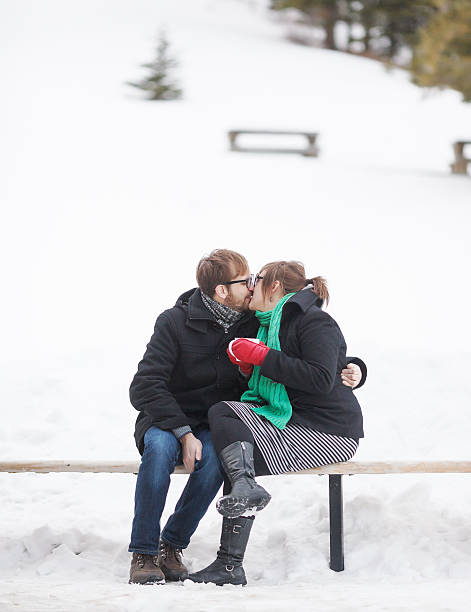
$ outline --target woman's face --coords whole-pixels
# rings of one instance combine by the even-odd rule
[[[263,283],[263,278],[265,271],[263,270],[256,275],[256,283],[253,292],[251,300],[249,305],[249,309],[254,311],[257,310],[262,312],[271,310],[273,306],[271,302],[269,302],[269,294],[265,297],[262,291]]]

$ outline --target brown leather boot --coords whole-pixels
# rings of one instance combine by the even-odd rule
[[[158,556],[138,553],[134,552],[132,557],[129,583],[142,584],[165,584],[165,576],[158,564]]]
[[[188,571],[182,561],[182,549],[174,547],[160,540],[159,545],[158,562],[160,567],[164,574],[167,581],[184,581],[188,576]]]

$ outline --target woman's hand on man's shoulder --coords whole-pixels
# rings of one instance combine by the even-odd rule
[[[341,373],[342,383],[346,386],[354,388],[360,383],[362,377],[362,373],[360,368],[357,364],[353,363],[349,363],[346,367]]]

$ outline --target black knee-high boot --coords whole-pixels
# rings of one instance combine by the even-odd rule
[[[224,448],[218,455],[232,486],[231,492],[218,500],[216,506],[219,513],[228,518],[234,518],[262,510],[269,502],[271,498],[268,492],[255,481],[255,474],[253,454],[253,445],[248,442],[237,441]]]
[[[194,582],[203,583],[213,583],[221,586],[225,584],[242,585],[248,584],[247,582],[244,569],[242,565],[251,529],[255,518],[253,517],[240,517],[231,519],[224,517],[223,520],[220,544],[216,560],[205,568],[197,572],[189,574],[188,578]]]

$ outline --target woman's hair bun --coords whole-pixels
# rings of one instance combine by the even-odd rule
[[[316,295],[324,301],[326,305],[329,303],[330,296],[327,288],[327,284],[325,278],[318,276],[311,279],[305,279],[308,281],[307,284],[313,284],[312,290]]]

